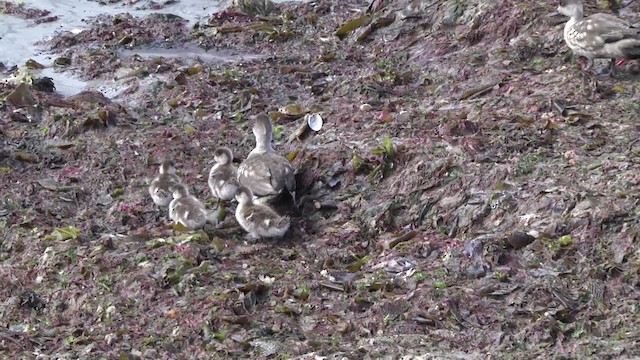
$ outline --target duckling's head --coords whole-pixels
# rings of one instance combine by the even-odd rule
[[[271,121],[267,115],[263,113],[258,115],[257,114],[253,128],[253,132],[255,137],[258,144],[263,143],[270,143],[272,135],[272,126]]]
[[[235,197],[239,204],[243,204],[244,205],[252,203],[253,195],[252,191],[248,188],[244,186],[241,186],[237,188],[236,192]]]
[[[560,0],[557,9],[559,13],[569,17],[575,18],[582,17],[583,13],[583,6],[580,0]]]
[[[173,187],[173,198],[176,199],[180,199],[180,198],[188,196],[189,193],[187,187],[183,184],[178,184]]]
[[[168,159],[166,160],[165,160],[160,164],[159,169],[160,174],[175,174],[176,172],[173,161]]]
[[[215,162],[221,165],[225,165],[232,162],[233,160],[233,155],[231,150],[227,147],[218,147],[213,154]]]

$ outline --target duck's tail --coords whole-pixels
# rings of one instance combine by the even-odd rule
[[[624,56],[628,60],[633,60],[640,59],[640,39],[635,39],[631,40],[626,40],[624,44],[621,44],[620,49]]]
[[[267,205],[273,209],[277,214],[281,216],[294,217],[299,217],[302,215],[300,210],[294,199],[293,195],[286,190],[275,196],[265,197],[256,202]]]

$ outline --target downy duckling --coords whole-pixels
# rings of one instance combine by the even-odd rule
[[[173,199],[172,192],[175,185],[179,184],[181,180],[176,174],[176,170],[174,164],[171,160],[164,160],[159,167],[159,174],[151,183],[148,190],[153,201],[157,206],[165,207],[169,205]]]
[[[173,198],[169,206],[169,216],[175,223],[179,223],[187,228],[195,230],[203,228],[207,221],[212,219],[211,214],[206,209],[204,204],[194,196],[189,194],[187,187],[183,184],[174,185]]]
[[[237,176],[237,168],[232,164],[233,158],[233,152],[227,147],[219,147],[213,154],[216,163],[211,169],[209,173],[208,184],[211,191],[214,197],[227,201],[234,199],[236,191],[239,186]]]
[[[238,168],[238,178],[239,184],[250,189],[255,197],[260,198],[258,202],[263,203],[278,197],[283,194],[290,196],[295,208],[295,197],[296,183],[294,170],[289,161],[275,152],[272,147],[272,125],[268,116],[264,113],[257,116],[252,130],[256,140],[256,146]]]
[[[564,28],[564,39],[567,45],[575,55],[587,57],[588,62],[585,70],[591,69],[594,58],[610,58],[609,74],[613,75],[617,58],[629,60],[640,59],[640,28],[634,26],[624,20],[612,15],[601,13],[593,14],[587,18],[583,18],[583,6],[580,0],[560,0],[557,12],[570,18]]]
[[[268,237],[282,238],[288,230],[290,226],[290,218],[287,216],[279,216],[276,212],[266,205],[254,203],[253,199],[253,195],[250,189],[244,186],[241,186],[237,189],[235,197],[238,202],[235,215],[238,222],[244,230],[248,232],[250,237],[257,239]]]

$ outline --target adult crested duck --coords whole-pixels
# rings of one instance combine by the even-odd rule
[[[238,168],[238,178],[239,184],[248,188],[256,198],[257,202],[264,203],[284,195],[291,198],[294,208],[295,206],[295,194],[296,186],[295,173],[293,168],[289,161],[275,152],[272,147],[272,125],[268,116],[264,113],[257,116],[252,130],[256,140],[256,146]]]
[[[227,201],[234,199],[236,191],[239,185],[237,177],[238,169],[232,164],[233,158],[233,154],[230,148],[224,147],[220,147],[215,150],[213,156],[216,163],[213,165],[209,173],[208,184],[213,196],[219,199]]]
[[[250,237],[255,239],[266,238],[281,238],[288,230],[290,226],[290,218],[287,216],[281,216],[268,206],[263,204],[258,204],[253,201],[253,195],[250,189],[244,186],[240,186],[237,190],[235,198],[238,202],[235,215],[238,222],[244,230],[248,232]]]
[[[212,215],[206,209],[203,203],[194,196],[189,194],[187,187],[183,184],[174,185],[173,198],[169,206],[169,216],[175,223],[179,223],[189,229],[196,230],[204,227],[206,222],[213,219]]]
[[[168,206],[173,199],[173,187],[180,183],[180,179],[176,174],[176,169],[173,162],[170,160],[164,160],[159,167],[159,174],[151,183],[148,190],[153,201],[156,205],[164,207]]]
[[[587,57],[588,61],[585,71],[591,69],[594,58],[610,58],[609,74],[613,75],[617,59],[640,59],[640,28],[636,27],[628,22],[613,15],[598,13],[583,19],[583,6],[580,0],[560,0],[557,9],[558,13],[570,17],[564,28],[564,39],[567,45],[575,55]]]

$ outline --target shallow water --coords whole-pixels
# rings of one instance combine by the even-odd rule
[[[57,31],[66,31],[86,28],[85,19],[102,14],[117,14],[127,12],[134,16],[143,16],[153,13],[171,13],[182,17],[190,21],[202,20],[218,10],[226,4],[227,0],[183,0],[167,6],[160,10],[139,10],[135,8],[144,5],[147,1],[141,1],[137,4],[130,6],[119,4],[100,5],[96,2],[85,0],[24,0],[25,6],[52,11],[49,16],[58,16],[58,20],[50,23],[34,24],[32,20],[24,20],[10,15],[0,14],[0,61],[8,66],[24,64],[28,59],[33,59],[46,66],[50,66],[53,60],[51,56],[36,47],[35,43],[53,35]],[[68,72],[55,72],[50,68],[46,68],[35,76],[47,76],[52,78],[58,92],[64,95],[71,95],[93,86],[88,83],[79,80]],[[219,61],[236,61],[248,57],[237,54],[219,53],[192,48],[189,53],[204,60]],[[136,53],[142,56],[183,56],[182,49],[177,49],[172,55],[171,50],[149,49],[151,50],[137,49],[130,54]]]
[[[115,14],[127,12],[135,16],[142,16],[157,12],[174,14],[189,20],[199,20],[220,9],[222,1],[216,0],[190,0],[178,2],[159,10],[136,10],[136,6],[125,6],[116,4],[104,5],[85,0],[25,0],[25,6],[52,11],[50,15],[56,15],[60,19],[51,23],[35,24],[30,20],[25,20],[7,15],[0,15],[0,61],[9,64],[19,64],[30,58],[44,55],[36,50],[33,44],[60,30],[82,29],[86,27],[84,20],[101,14]]]
[[[204,49],[194,46],[188,46],[190,47],[178,48],[138,48],[130,50],[122,50],[118,53],[122,56],[127,57],[137,55],[144,59],[163,57],[167,58],[178,57],[185,59],[198,59],[204,62],[233,62],[260,58],[262,56],[255,54],[248,54],[225,50],[213,50],[205,51]]]

